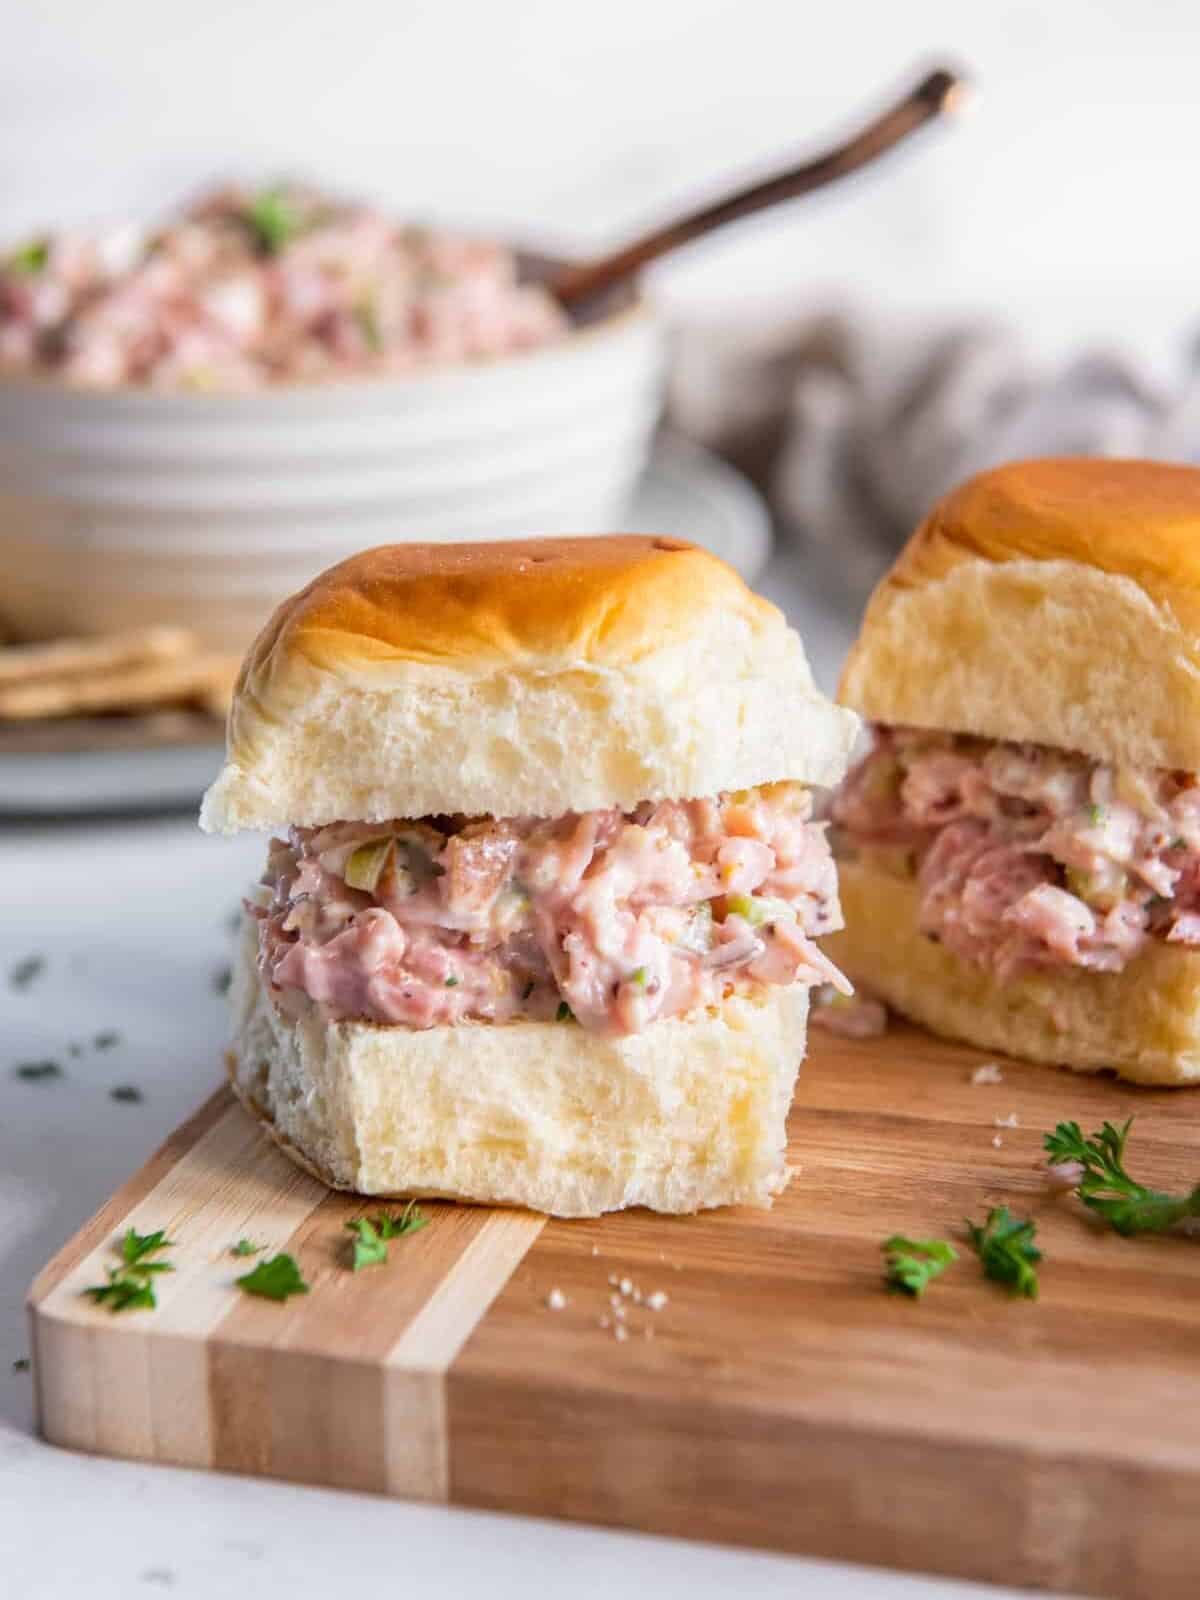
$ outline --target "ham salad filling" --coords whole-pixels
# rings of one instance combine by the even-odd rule
[[[615,809],[548,819],[437,818],[382,824],[342,823],[293,831],[270,845],[263,904],[248,908],[259,920],[259,966],[279,1008],[294,1016],[315,1002],[327,1020],[363,1020],[421,1028],[467,1021],[571,1020],[598,1034],[626,1034],[763,985],[834,983],[847,993],[850,987],[812,940],[841,926],[835,864],[805,788],[786,783],[704,799],[645,803],[626,815]]]
[[[223,188],[155,228],[67,230],[35,237],[0,257],[0,375],[41,373],[80,387],[107,389],[136,384],[171,390],[253,390],[273,384],[372,373],[404,373],[508,354],[553,343],[568,332],[567,316],[543,287],[520,281],[515,253],[499,242],[404,224],[375,209],[293,184],[257,189]]]
[[[920,893],[919,930],[964,958],[995,970],[1002,980],[1036,968],[1071,966],[1118,972],[1153,938],[1200,949],[1200,777],[1180,771],[1117,768],[1059,749],[893,727],[876,728],[873,751],[849,774],[834,803],[834,820],[850,843],[917,877]]]

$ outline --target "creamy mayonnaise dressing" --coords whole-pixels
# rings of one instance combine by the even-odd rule
[[[290,1011],[316,1003],[326,1017],[425,1027],[469,1020],[500,1022],[520,1018],[575,1020],[596,1033],[627,1034],[754,986],[845,981],[812,940],[841,926],[835,868],[822,824],[813,822],[808,791],[791,783],[703,799],[646,803],[627,815],[613,809],[551,819],[427,819],[292,830],[288,841],[272,840],[264,883],[272,895],[260,908],[260,967],[279,1005]]]
[[[280,382],[368,372],[400,373],[494,356],[551,343],[568,331],[567,315],[543,288],[519,281],[515,253],[499,242],[406,225],[372,209],[290,184],[261,190],[221,189],[156,228],[69,229],[39,236],[0,257],[0,373],[41,372],[90,389],[142,384],[165,389],[246,390]]]
[[[893,865],[916,874],[921,893],[920,929],[963,957],[1008,976],[1033,968],[1065,965],[1119,972],[1153,937],[1200,948],[1200,779],[1187,772],[1119,769],[1071,752],[900,728],[879,728],[870,754],[851,771],[833,804],[834,821],[857,847],[886,851]]]

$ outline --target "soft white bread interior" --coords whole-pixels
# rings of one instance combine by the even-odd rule
[[[449,813],[549,816],[670,797],[687,798],[789,778],[824,786],[840,780],[858,721],[816,690],[800,641],[777,609],[752,593],[733,571],[708,553],[678,540],[633,536],[397,546],[369,551],[337,566],[281,605],[245,659],[230,714],[226,765],[205,799],[200,822],[208,832]]]
[[[330,1185],[375,1196],[435,1196],[523,1206],[560,1216],[590,1216],[632,1205],[680,1214],[728,1204],[768,1205],[787,1180],[785,1122],[805,1044],[808,992],[802,984],[767,990],[694,1017],[667,1019],[625,1038],[599,1038],[572,1023],[470,1024],[421,1030],[361,1023],[325,1023],[315,1011],[295,1022],[280,1015],[262,986],[255,962],[256,933],[247,926],[232,991],[235,1026],[229,1062],[233,1088],[292,1158]]]
[[[842,859],[839,863],[840,894],[846,927],[823,942],[828,954],[855,980],[869,987],[894,1008],[938,1033],[1012,1056],[1093,1072],[1107,1069],[1142,1084],[1182,1085],[1200,1082],[1200,953],[1154,940],[1120,973],[1098,973],[1075,968],[1032,973],[1002,982],[987,969],[965,961],[918,932],[919,891],[914,879],[901,877],[870,860]]]
[[[843,675],[838,698],[872,721],[958,731],[1004,740],[1032,741],[1077,750],[1113,764],[1200,770],[1200,470],[1149,462],[1081,459],[1020,462],[985,473],[962,485],[933,509],[875,592]]]

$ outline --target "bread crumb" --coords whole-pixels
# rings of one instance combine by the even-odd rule
[[[614,1293],[609,1296],[609,1305],[615,1309],[621,1307],[621,1300],[619,1294]]]
[[[559,1287],[551,1287],[546,1299],[547,1308],[552,1311],[558,1311],[564,1309],[568,1303],[565,1295]]]
[[[618,1321],[623,1321],[626,1316],[626,1309],[623,1305],[619,1304],[615,1307],[614,1315]]]
[[[623,1324],[618,1322],[614,1328],[614,1333],[615,1337],[618,1342],[624,1342],[628,1336],[627,1330]]]
[[[658,1311],[664,1308],[668,1303],[668,1296],[663,1290],[656,1290],[646,1298],[645,1304],[649,1310]]]
[[[615,1272],[610,1272],[607,1279],[609,1285],[615,1288],[618,1286],[620,1280],[618,1276]]]
[[[590,1252],[593,1257],[598,1256],[599,1252],[599,1247],[594,1243],[591,1247],[591,1252]]]
[[[1019,1125],[1019,1121],[1017,1113],[1013,1112],[1004,1117],[998,1117],[994,1118],[994,1125],[999,1128],[1016,1129]]]
[[[632,1281],[627,1277],[623,1277],[620,1281],[619,1287],[622,1294],[627,1296],[631,1294],[633,1287]]]
[[[1003,1142],[999,1135],[993,1135],[992,1144],[994,1148],[999,1149],[1001,1148]]]
[[[994,1062],[986,1062],[977,1067],[971,1075],[971,1083],[975,1085],[998,1084],[1004,1081],[1002,1072],[998,1064]]]

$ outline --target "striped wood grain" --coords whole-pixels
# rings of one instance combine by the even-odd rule
[[[794,1180],[773,1211],[726,1210],[683,1220],[632,1212],[592,1222],[542,1222],[520,1213],[429,1205],[432,1226],[395,1246],[386,1268],[346,1271],[344,1221],[370,1207],[324,1191],[288,1165],[221,1094],[55,1260],[34,1286],[31,1307],[43,1426],[49,1437],[78,1447],[831,1556],[1079,1593],[1191,1600],[1200,1563],[1200,1243],[1182,1238],[1123,1241],[1044,1188],[1039,1136],[1062,1117],[1090,1126],[1137,1113],[1129,1163],[1148,1182],[1174,1188],[1200,1177],[1200,1098],[1005,1062],[1001,1085],[972,1083],[981,1055],[898,1026],[882,1041],[845,1042],[814,1033],[791,1124]],[[1036,1218],[1045,1253],[1040,1301],[1014,1303],[981,1277],[969,1253],[916,1305],[881,1288],[879,1241],[893,1231],[961,1238],[961,1219],[1002,1201]],[[78,1297],[126,1221],[171,1229],[181,1272],[162,1287],[160,1312],[114,1318]],[[246,1233],[298,1257],[314,1292],[281,1306],[234,1295],[229,1285],[243,1266],[220,1252]],[[610,1275],[637,1284],[643,1303],[609,1284]],[[655,1289],[668,1296],[660,1311],[644,1304]],[[552,1288],[568,1303],[548,1310]]]

